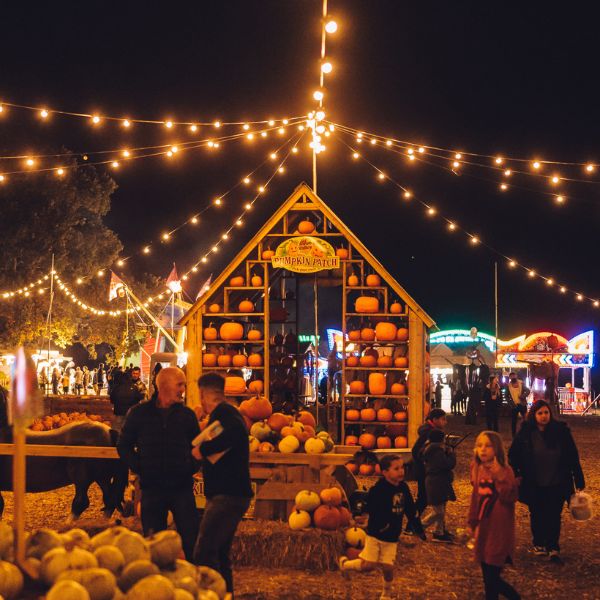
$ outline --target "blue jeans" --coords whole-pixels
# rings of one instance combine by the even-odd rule
[[[239,523],[249,507],[250,498],[218,495],[207,500],[205,511],[201,521],[197,540],[194,552],[194,564],[211,567],[219,572],[223,577],[227,585],[227,591],[233,594],[233,579],[230,558],[230,551],[234,536]]]

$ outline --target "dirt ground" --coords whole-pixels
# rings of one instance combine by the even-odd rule
[[[525,599],[600,599],[600,519],[597,515],[587,523],[576,523],[566,510],[563,514],[561,544],[564,566],[551,565],[545,557],[535,557],[528,552],[531,542],[527,508],[517,504],[517,546],[514,567],[506,568],[505,575]],[[435,544],[401,536],[393,594],[398,598],[421,600],[474,599],[483,598],[481,576],[470,551],[464,546]],[[242,567],[235,570],[236,596],[238,600],[312,599],[365,599],[378,598],[381,590],[381,577],[379,573],[364,574],[354,573],[347,583],[337,571],[318,573],[297,570]],[[588,491],[596,501],[596,511],[600,510],[600,417],[567,417],[579,449]],[[53,492],[28,495],[27,528],[32,529],[44,526],[59,528],[64,525],[73,493],[72,487]],[[448,525],[451,530],[464,526],[470,493],[468,474],[473,444],[473,436],[459,448],[455,484],[457,501],[448,505]],[[91,506],[81,524],[98,527],[97,517],[101,504],[99,490],[94,486],[90,491]],[[462,417],[452,417],[447,430],[452,433],[478,432],[484,427],[464,426]],[[12,494],[4,493],[6,504],[4,519],[12,521]],[[510,443],[509,421],[505,419],[501,423],[501,431],[506,445]],[[416,492],[415,485],[411,483],[411,489]]]

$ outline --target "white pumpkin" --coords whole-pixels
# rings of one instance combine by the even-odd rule
[[[47,552],[42,559],[40,567],[40,576],[43,582],[50,586],[57,580],[60,574],[66,570],[73,569],[83,569],[97,567],[98,565],[96,558],[91,552],[74,546],[70,551],[60,546],[60,548],[55,548]]]
[[[126,593],[126,600],[175,600],[175,588],[171,582],[166,578],[160,575],[151,575],[140,580]]]
[[[23,576],[19,568],[12,564],[5,561],[0,561],[0,596],[4,597],[7,600],[13,600],[19,598],[24,584]]]
[[[293,435],[287,435],[278,443],[278,448],[281,453],[293,453],[299,449],[300,443],[297,437]]]
[[[41,528],[30,535],[26,542],[26,556],[41,559],[51,549],[64,546],[60,535],[54,530],[46,528]]]
[[[313,437],[305,441],[304,446],[305,452],[308,454],[320,454],[325,452],[325,444],[323,440],[317,437]]]
[[[211,590],[217,594],[219,598],[223,600],[227,592],[225,581],[219,572],[207,566],[197,566],[198,576],[198,584],[201,590]]]
[[[118,582],[121,589],[126,592],[140,580],[151,575],[159,574],[159,568],[152,562],[146,559],[133,561],[124,568]]]
[[[74,528],[62,534],[62,537],[65,542],[71,542],[80,547],[87,549],[90,547],[90,537],[86,531],[82,529],[78,528]]]
[[[197,578],[197,567],[188,561],[181,559],[177,559],[174,564],[170,568],[166,568],[161,571],[161,574],[169,579],[176,587],[180,587],[179,583],[181,580],[190,578],[195,582]],[[186,589],[187,589],[187,586],[182,586]]]
[[[138,533],[124,529],[126,530],[116,535],[112,545],[120,549],[124,557],[126,564],[135,560],[150,560],[150,549],[148,544],[144,538]]]
[[[68,570],[59,575],[58,581],[68,580],[75,581],[81,585],[87,590],[91,600],[112,600],[117,588],[116,578],[111,572],[106,569],[100,568],[88,568],[90,569],[72,570]]]
[[[174,564],[177,559],[182,553],[182,542],[181,538],[177,532],[173,530],[163,530],[146,539],[150,546],[151,560],[157,565],[162,568]]]
[[[92,550],[105,545],[112,545],[117,536],[124,532],[130,531],[125,527],[121,526],[115,526],[104,530],[91,538],[90,542]]]
[[[259,448],[261,442],[256,438],[250,434],[249,439],[249,451],[252,452],[257,452]]]
[[[265,441],[272,433],[272,431],[265,421],[258,421],[252,425],[250,430],[250,434],[260,441]]]
[[[321,503],[320,496],[316,492],[307,490],[302,490],[296,495],[295,500],[295,504],[297,508],[304,511],[311,512],[317,508]]]
[[[80,584],[71,580],[62,580],[53,585],[46,596],[46,600],[90,600],[90,596],[87,590]]]
[[[303,510],[295,509],[289,516],[288,521],[289,527],[293,530],[301,530],[310,527],[311,523],[311,517],[309,513]]]
[[[197,596],[197,600],[219,600],[219,596],[214,591],[210,590],[200,590]]]
[[[12,551],[14,542],[13,528],[4,521],[0,521],[0,560],[4,560],[8,558],[12,555]]]
[[[366,534],[364,530],[357,527],[353,527],[346,530],[345,539],[347,544],[353,547],[363,547],[366,539]]]
[[[121,551],[116,546],[102,546],[93,551],[93,553],[97,560],[99,567],[107,569],[116,575],[120,574],[125,564],[125,560]]]

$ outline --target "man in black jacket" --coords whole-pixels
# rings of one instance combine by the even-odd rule
[[[192,441],[200,432],[198,421],[193,410],[182,404],[187,382],[184,373],[177,366],[162,369],[156,381],[157,391],[150,400],[133,406],[127,414],[117,446],[119,455],[140,479],[142,524],[145,535],[166,529],[168,510],[172,512],[177,529],[181,537],[186,558],[191,561],[198,527],[198,517],[193,490],[193,475],[199,468],[199,463],[191,455]]]
[[[140,376],[141,372],[139,367],[135,367],[128,374],[121,374],[119,379],[114,385],[110,393],[110,399],[114,406],[114,411],[113,428],[119,431],[122,427],[125,415],[131,407],[147,398],[147,390],[145,384],[141,381]]]
[[[194,457],[202,460],[204,487],[207,504],[201,523],[193,559],[196,564],[210,567],[220,572],[226,582],[228,592],[233,594],[233,580],[229,554],[237,526],[248,509],[253,493],[250,482],[248,433],[243,418],[236,407],[226,401],[224,394],[224,379],[220,374],[208,373],[198,380],[202,408],[209,417],[208,427],[217,420],[221,425],[223,431],[193,450]]]

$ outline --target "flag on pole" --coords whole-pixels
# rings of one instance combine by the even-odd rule
[[[204,283],[201,287],[196,297],[196,301],[199,298],[210,288],[210,284],[212,279],[212,273],[211,273],[207,280]]]
[[[180,279],[177,273],[176,266],[173,262],[173,268],[170,273],[168,277],[166,282],[167,286],[171,291],[173,293],[178,293],[182,292],[182,287]]]
[[[111,272],[111,277],[109,285],[109,302],[117,298],[122,298],[125,294],[125,285],[123,281],[113,272]]]

